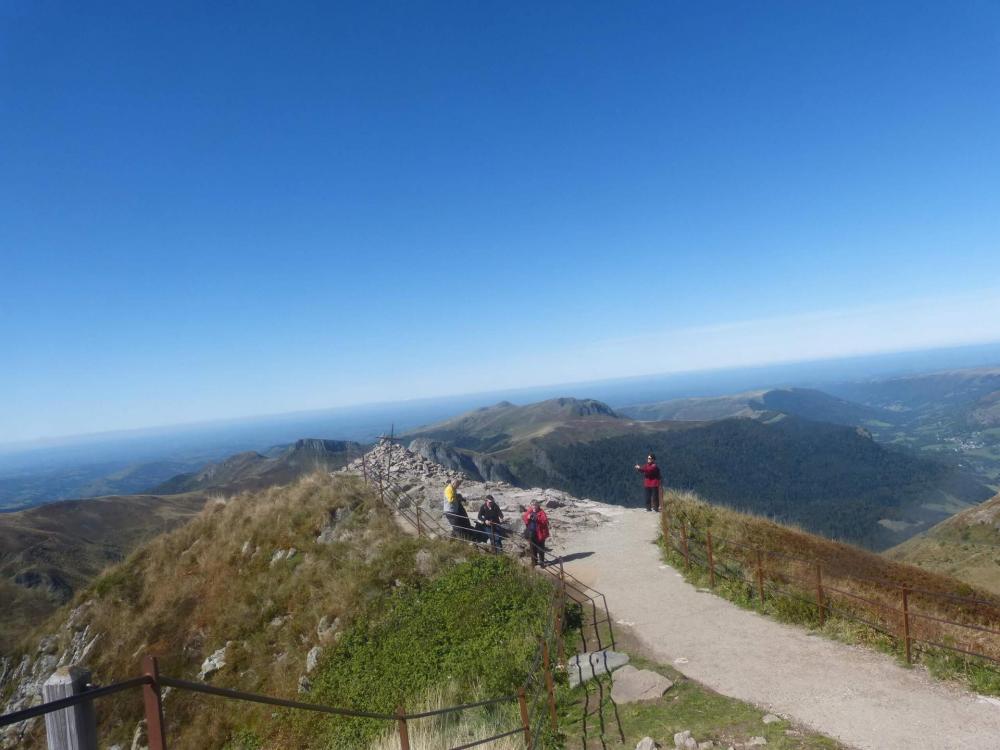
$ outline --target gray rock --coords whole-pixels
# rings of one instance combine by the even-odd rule
[[[311,689],[311,682],[307,676],[301,675],[298,681],[298,693],[308,693]]]
[[[782,719],[774,714],[768,713],[763,716],[762,720],[764,724],[769,724],[781,721]]]
[[[691,739],[691,730],[685,730],[675,734],[673,739],[675,748],[685,748],[687,740]]]
[[[710,740],[698,743],[698,750],[712,750],[715,746],[715,742]]]
[[[618,704],[623,704],[647,700],[654,700],[662,696],[673,684],[669,679],[651,670],[639,670],[629,664],[622,667],[613,673],[613,683],[611,695],[613,701]]]
[[[660,746],[650,737],[646,736],[641,740],[637,744],[635,750],[657,750]]]
[[[747,743],[745,743],[747,747],[758,746],[762,746],[767,745],[767,740],[762,736],[755,736],[750,739]]]
[[[320,646],[315,646],[307,653],[306,662],[306,670],[307,674],[312,672],[316,667],[323,650]]]
[[[419,550],[415,556],[415,565],[417,572],[424,576],[429,576],[434,573],[433,554],[428,550]]]
[[[603,674],[609,673],[618,668],[627,664],[629,660],[628,654],[606,650],[580,653],[570,658],[567,664],[567,670],[570,686],[575,687],[583,682]]]
[[[198,679],[203,681],[216,673],[226,665],[226,654],[231,642],[227,641],[225,646],[217,650],[204,660],[198,675]]]

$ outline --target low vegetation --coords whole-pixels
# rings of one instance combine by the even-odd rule
[[[1000,628],[1000,598],[960,581],[763,519],[712,505],[689,493],[667,492],[664,519],[672,543],[663,545],[666,558],[694,584],[709,587],[707,531],[712,533],[716,593],[748,608],[755,608],[784,621],[806,625],[834,638],[875,647],[903,659],[905,653],[902,604],[902,589],[907,589],[908,624],[912,659],[940,677],[963,679],[976,691],[1000,695],[1000,670],[991,659],[1000,659],[1000,647],[995,634]],[[971,651],[988,658],[967,655],[935,644]],[[823,623],[817,602],[821,585],[823,600]],[[684,537],[687,541],[687,560],[684,551]],[[759,597],[762,582],[765,598]]]
[[[529,667],[525,660],[550,601],[543,584],[510,561],[485,557],[465,560],[469,552],[460,546],[407,536],[359,479],[316,474],[291,485],[213,502],[189,523],[144,545],[120,565],[111,568],[76,598],[74,619],[100,637],[87,660],[97,682],[106,684],[137,675],[142,654],[159,654],[162,674],[195,680],[207,656],[222,651],[224,664],[206,678],[212,685],[374,711],[393,712],[399,703],[417,704],[438,690],[451,690],[470,699],[499,689]],[[378,739],[386,724],[335,719],[316,721],[299,713],[173,690],[164,698],[168,736],[173,747],[249,750],[286,747],[361,747]],[[130,745],[143,712],[138,694],[127,693],[100,702],[101,743]],[[66,640],[70,632],[59,628],[65,613],[38,634],[58,632]],[[40,747],[44,741],[37,733],[25,746]],[[310,671],[307,666],[310,650],[317,665]]]

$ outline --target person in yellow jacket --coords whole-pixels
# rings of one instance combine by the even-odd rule
[[[461,478],[447,482],[444,492],[444,501],[443,508],[445,517],[449,522],[452,528],[452,536],[464,539],[470,538],[472,532],[469,518],[463,503],[463,498],[457,491],[462,482]]]

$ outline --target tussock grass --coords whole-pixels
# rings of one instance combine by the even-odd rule
[[[456,747],[478,740],[506,733],[520,725],[520,718],[516,704],[506,704],[489,709],[477,709],[455,714],[447,714],[408,722],[408,727],[411,750],[439,750],[443,748]],[[451,684],[433,688],[415,707],[415,711],[433,711],[468,702],[469,692]],[[478,746],[489,750],[523,750],[523,734],[518,733]],[[398,731],[393,728],[376,739],[368,746],[368,750],[400,750]],[[484,695],[485,691],[480,688],[470,691],[474,695]]]
[[[915,661],[925,664],[932,673],[944,677],[964,679],[976,691],[1000,694],[1000,666],[986,659],[968,656],[929,645],[927,641],[953,646],[1000,659],[1000,636],[926,618],[920,615],[1000,631],[1000,597],[944,575],[894,561],[847,544],[835,542],[786,525],[709,504],[690,492],[666,492],[664,524],[669,524],[672,544],[664,547],[664,555],[695,584],[708,587],[706,531],[711,529],[716,570],[716,592],[744,607],[756,608],[784,621],[820,629],[817,601],[817,567],[821,572],[826,617],[821,632],[846,642],[859,643],[902,657],[902,588],[908,588],[909,627]],[[756,553],[747,547],[760,548],[765,591],[763,604],[758,594]],[[686,572],[679,534],[682,522],[688,537],[692,569]]]
[[[314,645],[330,651],[339,636],[332,630],[321,636],[317,625],[340,618],[338,632],[348,631],[366,607],[395,589],[420,586],[429,576],[452,565],[464,551],[454,546],[405,536],[359,479],[318,473],[285,487],[215,499],[187,524],[140,547],[121,564],[110,568],[76,599],[73,606],[82,606],[77,620],[99,639],[87,660],[97,682],[106,684],[138,675],[143,653],[159,655],[162,674],[194,680],[205,657],[228,644],[226,666],[209,679],[215,685],[299,699],[299,677],[306,673],[306,655]],[[287,712],[173,690],[165,699],[165,714],[172,748],[263,747],[282,731]],[[102,743],[129,745],[142,712],[140,695],[127,693],[99,703]],[[57,627],[67,616],[64,610],[40,632],[59,632],[64,646],[73,632]],[[331,526],[335,529],[333,543],[318,543],[318,534]],[[274,560],[276,551],[294,549],[293,557]],[[425,549],[419,571],[415,555]],[[45,746],[36,733],[33,746]]]

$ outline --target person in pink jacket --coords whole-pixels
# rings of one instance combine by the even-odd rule
[[[544,567],[545,542],[550,535],[548,516],[540,506],[539,500],[532,500],[528,508],[523,512],[522,519],[525,524],[525,538],[529,541],[532,557],[532,564]]]
[[[662,476],[653,453],[649,453],[646,464],[641,466],[637,463],[634,468],[644,476],[645,503],[647,513],[648,512],[654,511],[659,512],[660,508],[660,501]]]

